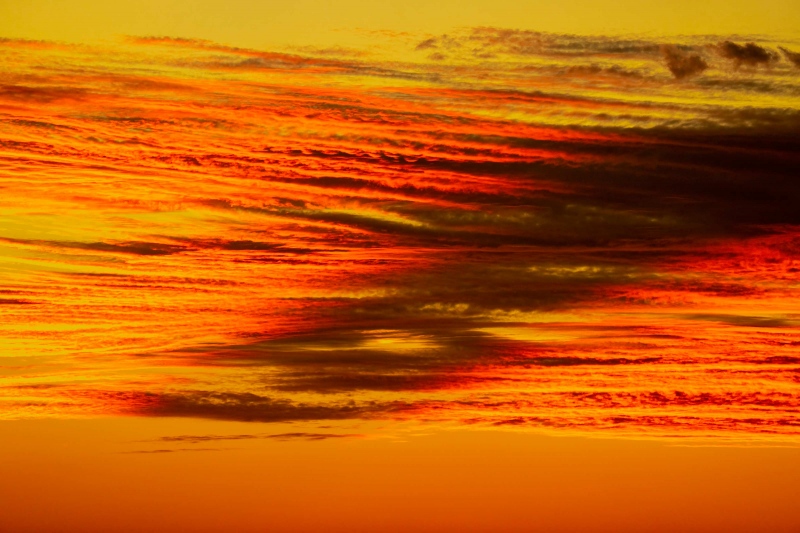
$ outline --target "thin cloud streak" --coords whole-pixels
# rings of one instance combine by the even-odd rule
[[[360,434],[311,433],[309,432],[296,432],[292,433],[268,434],[259,435],[251,434],[229,435],[189,435],[167,436],[156,439],[152,442],[166,442],[170,443],[179,442],[191,443],[193,444],[212,441],[229,440],[244,440],[265,439],[288,440],[302,440],[317,441],[329,439],[352,438],[359,438],[364,436]]]

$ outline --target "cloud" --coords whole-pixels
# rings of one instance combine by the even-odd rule
[[[135,401],[130,404],[130,411],[140,415],[155,416],[173,416],[257,422],[277,422],[323,420],[341,420],[359,418],[367,419],[373,416],[384,416],[388,413],[401,411],[408,408],[409,404],[403,401],[381,402],[370,401],[358,403],[352,400],[335,399],[328,403],[312,403],[298,402],[285,398],[252,393],[242,393],[193,390],[150,395],[145,402]]]
[[[783,53],[784,57],[792,63],[796,67],[800,68],[800,53],[789,50],[783,47],[779,47],[780,51]]]
[[[85,100],[88,96],[88,92],[83,88],[51,86],[49,87],[40,87],[9,84],[4,84],[0,86],[0,99],[25,102],[35,104],[44,104],[59,101],[76,101]]]
[[[292,433],[266,434],[219,435],[187,435],[167,436],[156,439],[152,442],[166,442],[171,443],[182,442],[195,444],[212,441],[233,440],[251,440],[264,439],[287,440],[299,440],[318,441],[331,439],[352,438],[359,438],[364,436],[360,434],[313,433],[305,432],[294,432]]]
[[[295,48],[300,52],[313,55],[340,57],[355,58],[360,58],[369,57],[371,54],[367,51],[354,48],[339,46],[326,47],[304,46],[299,46]]]
[[[149,242],[130,242],[116,243],[94,242],[66,241],[51,241],[16,239],[0,239],[1,240],[31,246],[41,246],[68,249],[86,250],[146,256],[157,256],[168,255],[186,250],[185,247],[168,244]]]
[[[12,292],[3,292],[0,334],[12,349],[49,358],[13,371],[54,386],[3,389],[16,413],[117,414],[267,422],[396,418],[656,434],[702,431],[751,435],[795,431],[785,384],[797,383],[797,264],[800,222],[798,77],[785,68],[705,71],[721,49],[742,67],[773,63],[764,40],[737,46],[730,37],[674,38],[670,46],[649,38],[548,34],[517,29],[469,28],[440,35],[388,36],[402,41],[376,55],[296,48],[288,52],[237,48],[208,41],[172,38],[133,38],[122,48],[82,49],[58,56],[46,47],[18,46],[1,94],[7,119],[1,142],[3,256],[14,271]],[[156,445],[256,439],[337,439],[345,435],[302,433],[167,436]],[[407,53],[416,46],[420,59],[439,53],[437,61],[407,61]],[[121,49],[124,63],[106,60]]]
[[[35,303],[24,299],[8,298],[0,298],[0,305],[29,305]]]
[[[438,48],[437,39],[435,38],[429,38],[422,41],[416,45],[415,50],[419,51],[420,50],[425,50],[434,48]]]
[[[606,359],[570,357],[550,358],[545,357],[526,360],[524,364],[529,364],[548,367],[561,366],[592,365],[618,365],[641,364],[656,363],[662,359],[658,357],[653,358],[633,359],[622,358]]]
[[[736,315],[714,314],[689,314],[684,317],[693,320],[702,320],[717,321],[721,323],[737,326],[760,328],[766,327],[771,328],[793,327],[800,325],[800,321],[789,320],[782,318],[756,316]]]
[[[673,45],[663,45],[661,48],[662,54],[666,62],[668,68],[677,79],[682,79],[696,75],[707,69],[708,65],[704,59],[698,54],[694,54],[686,53],[678,47]]]
[[[729,41],[725,41],[717,44],[715,47],[718,53],[723,57],[732,60],[737,68],[743,65],[753,67],[764,65],[777,61],[778,57],[776,53],[751,41],[742,45]]]
[[[175,448],[171,449],[165,449],[143,450],[136,450],[132,451],[120,452],[126,454],[161,454],[166,453],[189,452],[223,451],[223,448]]]
[[[473,45],[478,45],[484,52],[489,50],[523,56],[547,53],[554,54],[584,55],[603,54],[652,54],[658,52],[658,44],[642,40],[620,39],[537,32],[533,31],[486,27],[472,28],[463,39]]]
[[[86,45],[81,45],[74,43],[65,43],[46,40],[4,38],[0,37],[0,47],[4,48],[17,49],[50,50],[65,51],[72,51],[86,49]]]

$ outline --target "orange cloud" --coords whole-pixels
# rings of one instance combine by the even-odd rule
[[[3,60],[9,75],[0,90],[1,259],[8,278],[0,294],[5,375],[3,417],[125,415],[272,422],[361,419],[404,419],[646,436],[691,435],[793,441],[798,434],[796,379],[799,316],[797,293],[798,211],[797,75],[788,68],[708,71],[701,45],[478,28],[415,40],[419,52],[444,54],[434,64],[413,55],[389,57],[332,50],[320,55],[243,49],[198,39],[134,38],[109,49],[2,45],[15,51]],[[730,58],[744,66],[759,66],[763,44],[730,45]]]

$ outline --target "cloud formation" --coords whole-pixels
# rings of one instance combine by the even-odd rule
[[[189,443],[194,444],[212,441],[231,440],[249,440],[260,439],[291,440],[299,440],[318,441],[330,439],[351,438],[361,437],[364,435],[356,434],[326,433],[294,432],[292,433],[266,434],[257,435],[253,434],[227,435],[187,435],[167,436],[156,439],[156,442],[175,443]]]
[[[800,68],[800,53],[792,51],[788,49],[783,47],[779,47],[785,58],[791,62],[794,66]]]
[[[664,45],[661,49],[668,68],[677,79],[681,79],[698,74],[707,69],[709,64],[698,54],[690,54],[673,45]]]
[[[441,35],[385,36],[383,55],[333,49],[250,50],[207,41],[164,37],[131,38],[115,48],[69,48],[10,43],[0,95],[3,117],[0,139],[0,249],[9,281],[0,290],[4,365],[3,417],[105,414],[179,416],[267,423],[318,420],[403,420],[659,436],[696,434],[757,439],[796,439],[799,251],[800,75],[790,64],[794,43],[735,43],[731,36],[649,39],[549,34],[502,28],[472,28]],[[322,440],[355,434],[257,433],[166,437],[161,442],[190,443],[261,438]]]
[[[753,67],[761,65],[765,65],[778,60],[777,54],[770,50],[753,42],[749,42],[742,45],[729,41],[725,41],[717,44],[716,49],[721,56],[733,61],[738,68],[743,65]]]

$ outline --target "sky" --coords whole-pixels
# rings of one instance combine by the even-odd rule
[[[462,530],[652,531],[794,531],[800,524],[790,483],[800,471],[800,394],[799,213],[800,36],[790,24],[800,16],[796,2],[725,3],[575,2],[372,3],[124,2],[33,2],[0,5],[0,416],[1,467],[11,511],[0,513],[0,531],[106,531],[117,516],[117,530],[319,530],[307,509],[317,509],[334,530]],[[538,514],[502,511],[523,494],[536,494]],[[284,493],[246,476],[244,463],[273,474]],[[273,492],[276,514],[256,509],[255,493]],[[222,507],[177,504],[182,489]],[[102,512],[58,498],[76,486],[72,500],[107,502]],[[564,500],[586,509],[585,519],[568,516]],[[467,499],[480,503],[455,516]]]
[[[798,35],[796,21],[800,16],[800,6],[792,0],[765,0],[757,3],[725,0],[674,0],[670,2],[651,0],[565,0],[558,2],[538,0],[442,0],[435,2],[420,0],[389,0],[378,2],[367,0],[300,0],[288,2],[241,0],[120,0],[113,2],[90,0],[29,0],[25,2],[4,2],[0,7],[0,27],[6,37],[82,42],[93,40],[111,40],[121,35],[161,35],[203,38],[238,46],[260,48],[269,45],[339,44],[354,37],[346,35],[354,30],[386,30],[416,33],[444,33],[460,27],[488,26],[576,34],[627,34],[676,35],[693,34]]]

